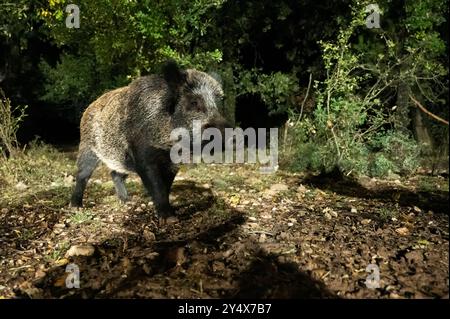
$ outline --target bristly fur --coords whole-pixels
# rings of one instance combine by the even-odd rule
[[[170,161],[169,152],[173,143],[170,139],[171,130],[178,127],[192,128],[192,120],[200,120],[204,126],[225,126],[225,121],[218,111],[216,102],[222,98],[223,92],[220,83],[207,74],[193,69],[182,70],[172,60],[163,67],[161,75],[152,75],[138,78],[127,86],[107,92],[95,101],[85,110],[80,123],[80,143],[77,163],[78,167],[77,180],[71,203],[75,206],[81,206],[84,189],[89,178],[100,160],[113,171],[112,175],[119,197],[123,200],[126,196],[123,180],[129,172],[137,172],[147,189],[153,197],[158,211],[164,215],[168,209],[168,191],[178,168]],[[190,107],[201,103],[201,107],[194,108]],[[191,103],[195,100],[196,104]]]

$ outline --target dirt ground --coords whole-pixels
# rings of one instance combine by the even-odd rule
[[[88,186],[85,198],[85,208],[77,210],[67,207],[73,178],[66,175],[64,184],[50,186],[46,191],[17,193],[17,198],[12,202],[4,198],[0,202],[0,297],[5,298],[289,298],[449,298],[449,264],[448,178],[435,177],[424,183],[420,176],[405,180],[385,181],[367,178],[356,181],[331,175],[325,176],[301,175],[280,171],[272,175],[260,174],[254,165],[200,165],[183,169],[176,179],[170,199],[177,210],[177,222],[159,227],[155,218],[153,206],[135,175],[126,180],[131,199],[126,205],[117,201],[107,169],[102,167],[96,171]],[[80,288],[66,288],[66,266],[73,263],[79,268]],[[379,270],[378,288],[369,288],[366,283],[369,274],[366,270],[369,265]]]

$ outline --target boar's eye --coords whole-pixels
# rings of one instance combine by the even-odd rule
[[[189,109],[196,112],[201,112],[205,111],[203,105],[200,100],[193,98],[190,102]]]

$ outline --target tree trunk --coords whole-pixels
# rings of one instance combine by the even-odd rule
[[[424,125],[422,112],[418,109],[415,110],[414,125],[414,132],[416,139],[419,144],[424,146],[428,149],[432,150],[434,149],[434,145],[432,137],[427,126],[425,124]]]
[[[409,129],[411,123],[410,116],[410,108],[411,102],[409,96],[410,88],[407,83],[401,82],[397,88],[397,96],[396,103],[397,107],[396,111],[394,115],[394,127],[397,132],[405,133],[405,135],[409,135],[410,132]]]

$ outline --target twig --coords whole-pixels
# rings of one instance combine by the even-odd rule
[[[251,231],[247,233],[252,234],[263,234],[271,236],[274,236],[274,234],[269,232],[263,231]]]
[[[429,111],[424,107],[420,104],[420,102],[415,99],[410,95],[409,94],[410,99],[414,102],[419,109],[431,117],[440,122],[443,123],[448,126],[449,124],[449,122],[432,113]]]
[[[302,116],[304,108],[304,106],[308,97],[312,80],[312,73],[310,73],[309,76],[309,80],[307,90],[304,98],[301,105],[301,108],[299,116],[296,122],[297,125]]]
[[[18,270],[32,267],[32,265],[26,265],[22,266],[13,268],[10,268],[9,271],[16,271]]]

